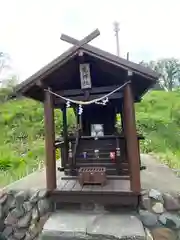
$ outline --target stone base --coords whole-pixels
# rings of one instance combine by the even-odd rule
[[[145,232],[143,226],[141,222],[135,215],[131,215],[131,213],[125,214],[120,212],[118,213],[100,212],[74,211],[67,211],[59,211],[52,214],[45,224],[42,233],[40,237],[41,240],[46,240],[53,239],[51,240],[70,239],[102,239],[106,240],[107,239],[124,239],[145,240]]]

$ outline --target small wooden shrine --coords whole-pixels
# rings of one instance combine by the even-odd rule
[[[143,137],[138,135],[136,129],[134,103],[141,101],[142,97],[156,82],[158,75],[150,69],[111,54],[88,44],[93,39],[99,35],[99,31],[96,30],[80,41],[63,34],[61,39],[74,45],[71,48],[49,64],[22,83],[16,88],[16,93],[43,102],[44,106],[45,130],[46,166],[46,186],[51,196],[56,202],[65,203],[76,203],[93,202],[107,205],[136,206],[141,192],[140,175],[140,157],[139,142]],[[63,130],[61,139],[55,139],[54,120],[54,108],[58,108],[62,111],[63,121]],[[73,110],[76,117],[76,128],[72,134],[68,134],[67,121],[67,110],[70,106]],[[55,152],[56,148],[61,148],[61,166],[57,169],[56,165]],[[121,120],[121,127],[118,131],[117,124],[117,115],[119,115]],[[61,177],[57,179],[57,171],[61,172]]]

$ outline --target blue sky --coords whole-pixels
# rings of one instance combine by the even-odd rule
[[[115,20],[120,22],[120,42],[121,56],[125,57],[127,52],[130,51],[130,59],[137,62],[144,60],[149,60],[164,57],[175,57],[180,58],[180,36],[179,32],[180,14],[179,15],[180,4],[179,0],[120,0],[92,0],[91,1],[79,0],[0,0],[1,11],[0,14],[0,51],[6,52],[11,56],[13,68],[18,73],[20,82],[29,76],[59,55],[71,45],[60,40],[61,32],[80,39],[98,27],[102,34],[96,39],[91,44],[116,54],[116,49],[115,38],[113,30],[113,23]]]

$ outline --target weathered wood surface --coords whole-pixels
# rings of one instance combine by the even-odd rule
[[[123,123],[124,131],[126,138],[127,155],[130,168],[131,184],[131,190],[134,192],[140,192],[141,188],[140,177],[140,161],[139,144],[137,136],[136,126],[135,113],[133,98],[132,86],[131,84],[127,84],[124,89],[123,118],[124,116]],[[128,71],[128,79],[131,79],[131,74],[130,76]]]
[[[113,179],[108,179],[106,184],[104,186],[100,185],[85,185],[81,186],[79,183],[79,181],[75,179],[69,180],[63,180],[60,178],[59,177],[57,184],[57,189],[55,190],[64,191],[71,191],[82,192],[87,191],[94,192],[113,192],[127,192],[131,191],[130,188],[130,182],[129,180]]]
[[[44,109],[44,113],[45,131],[45,142],[46,162],[46,187],[48,190],[52,190],[56,188],[56,167],[55,150],[54,146],[55,138],[54,116],[54,112],[52,95],[47,91],[45,93]]]
[[[114,179],[108,179],[104,186],[100,185],[85,185],[81,186],[78,180],[74,179],[65,180],[59,179],[56,190],[48,193],[52,201],[56,203],[60,203],[62,208],[63,204],[88,203],[95,203],[105,205],[111,205],[133,207],[137,207],[138,203],[139,196],[137,193],[133,193],[130,188],[130,180]]]

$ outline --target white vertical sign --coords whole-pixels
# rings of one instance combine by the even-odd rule
[[[80,64],[80,73],[81,87],[82,89],[86,89],[91,88],[91,80],[90,69],[90,65],[86,63],[84,64]]]

